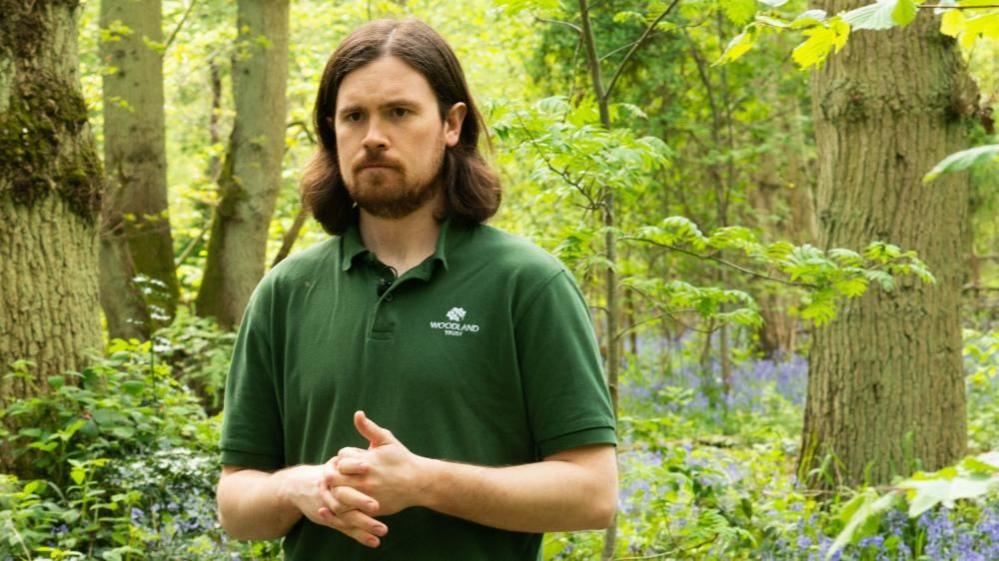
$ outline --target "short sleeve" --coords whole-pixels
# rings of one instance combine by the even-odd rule
[[[273,470],[282,467],[285,459],[277,374],[272,354],[273,342],[271,331],[272,301],[271,285],[266,277],[256,288],[244,313],[239,329],[226,382],[221,442],[222,464],[262,470]]]
[[[562,270],[540,287],[526,302],[515,322],[519,366],[522,374],[526,402],[537,455],[541,459],[561,451],[586,445],[603,443],[617,445],[615,421],[589,311],[577,286],[567,271]]]

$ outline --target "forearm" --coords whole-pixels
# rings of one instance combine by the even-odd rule
[[[595,480],[584,468],[569,462],[552,460],[516,466],[498,468],[460,464],[425,458],[426,486],[421,494],[427,507],[439,512],[488,526],[512,531],[533,532],[545,532],[605,528],[610,524],[616,505],[616,484],[613,489],[614,497],[609,497],[607,485]]]
[[[244,469],[223,475],[219,482],[217,493],[220,523],[231,537],[241,540],[251,540],[274,539],[286,535],[297,521],[302,517],[302,513],[290,501],[283,497],[282,486],[283,471],[271,473],[249,469]]]

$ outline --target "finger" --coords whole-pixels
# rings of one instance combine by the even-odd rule
[[[362,544],[372,548],[380,546],[379,536],[387,535],[388,527],[358,511],[351,511],[347,517],[336,516],[327,509],[322,508],[320,518],[323,523],[341,532]]]
[[[339,469],[335,469],[324,467],[322,474],[322,484],[326,487],[331,489],[342,486],[355,487],[361,487],[364,483],[363,476],[359,475],[347,474],[341,473]]]
[[[352,487],[345,486],[336,487],[330,491],[331,496],[336,504],[330,505],[332,511],[338,516],[346,512],[357,509],[362,511],[370,515],[377,515],[380,507],[379,503],[374,499]]]
[[[367,454],[369,451],[354,447],[344,447],[338,451],[337,456],[341,459],[348,457],[355,457],[361,455]]]
[[[349,458],[339,463],[338,470],[342,475],[363,475],[369,472],[371,466],[366,460],[357,458]]]
[[[323,484],[327,489],[333,487],[338,484],[343,484],[338,480],[342,478],[339,471],[339,458],[335,457],[334,456],[335,462],[332,460],[324,464],[321,471],[322,474]]]
[[[359,433],[369,441],[372,447],[376,447],[388,443],[396,442],[396,440],[390,431],[377,425],[374,421],[368,419],[363,411],[356,411],[354,417],[354,423]]]
[[[376,537],[384,537],[388,532],[388,527],[383,523],[358,510],[352,510],[338,517],[348,526],[348,527]]]

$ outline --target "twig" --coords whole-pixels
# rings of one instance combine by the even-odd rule
[[[681,552],[689,551],[700,548],[713,542],[717,539],[717,535],[700,543],[685,547],[675,549],[662,553],[646,556],[629,557],[615,558],[614,561],[627,561],[649,559],[654,559],[674,555]]]
[[[646,238],[636,237],[622,237],[621,240],[627,240],[643,242],[698,258],[713,261],[754,277],[784,284],[790,286],[817,289],[816,285],[809,283],[802,283],[781,279],[760,273],[712,255],[704,255],[688,250]]]
[[[654,307],[662,312],[662,316],[665,316],[674,321],[688,330],[708,335],[714,332],[714,329],[705,330],[688,324],[674,315],[674,313],[662,306],[659,301],[635,286],[625,285],[627,289],[634,291],[647,300],[651,302]],[[683,310],[677,310],[678,313]]]
[[[209,225],[200,230],[199,234],[190,241],[176,261],[175,267],[180,267],[188,259],[195,249],[202,241],[204,237],[211,227],[211,224],[214,218],[209,220]],[[213,210],[213,217],[214,215],[214,208]]]
[[[164,46],[164,52],[169,49],[174,40],[181,29],[185,24],[193,8],[197,4],[198,0],[191,0],[180,21],[171,34]]]
[[[628,52],[618,67],[603,95],[605,99],[609,99],[616,83],[630,59],[655,29],[658,24],[664,17],[668,15],[679,2],[679,0],[673,0],[669,6],[650,24]]]
[[[535,16],[536,21],[544,23],[559,24],[570,28],[577,32],[577,33],[582,34],[582,30],[576,25],[570,22],[563,21],[559,20],[553,20],[539,17]]]
[[[308,124],[300,120],[292,121],[287,123],[286,128],[290,128],[297,127],[301,128],[304,133],[312,144],[316,144],[316,139],[311,130]]]
[[[590,204],[590,209],[599,209],[601,204],[595,201],[585,186],[578,181],[573,180],[565,170],[560,170],[554,166],[544,151],[537,148],[538,141],[524,122],[522,118],[518,115],[517,119],[520,123],[523,130],[530,140],[530,144],[541,157],[547,168],[560,177],[567,183],[576,189]]]
[[[290,251],[298,237],[301,230],[308,216],[307,210],[303,207],[298,212],[291,227],[284,235],[282,241],[282,245],[272,263],[272,268],[279,263],[290,254]]]
[[[922,4],[917,6],[917,8],[924,9],[931,8],[964,10],[973,9],[999,8],[999,4],[989,5],[983,5],[965,6],[953,5],[931,4]]]

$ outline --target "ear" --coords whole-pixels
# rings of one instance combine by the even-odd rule
[[[444,128],[445,142],[448,147],[452,147],[457,145],[460,139],[463,121],[467,114],[467,105],[462,102],[458,102],[452,105],[445,117]]]

